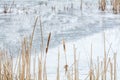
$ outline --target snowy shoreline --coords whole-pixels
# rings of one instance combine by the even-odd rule
[[[89,71],[90,61],[91,47],[91,43],[93,47],[92,51],[93,49],[93,64],[95,65],[97,61],[97,57],[99,57],[101,61],[102,59],[103,61],[104,55],[104,39],[103,32],[101,32],[96,34],[74,41],[70,42],[67,42],[66,45],[66,52],[68,60],[68,65],[70,66],[75,62],[73,62],[74,60],[73,55],[74,57],[74,52],[73,45],[75,45],[77,58],[79,58],[79,69],[80,75],[79,75],[82,80],[86,77]],[[57,62],[58,50],[59,48],[60,54],[60,79],[63,80],[65,79],[64,72],[65,59],[64,58],[64,52],[62,42],[61,43],[61,44],[54,48],[49,49],[47,57],[47,63],[46,61],[47,74],[48,80],[55,80],[56,78]],[[120,78],[119,76],[120,70],[120,66],[119,62],[120,60],[119,56],[120,56],[119,52],[120,48],[120,37],[119,32],[120,34],[120,28],[118,28],[111,30],[112,29],[108,30],[105,31],[106,41],[105,39],[106,43],[106,52],[108,52],[109,48],[110,48],[110,49],[109,53],[107,53],[108,55],[109,57],[113,57],[114,53],[117,53],[117,79],[119,79]],[[33,69],[33,65],[36,64],[36,71],[34,72],[38,73],[38,66],[37,68],[38,64],[38,59],[37,59],[39,54],[40,53],[36,54],[36,62],[34,63],[35,54],[32,54],[31,59],[31,75],[34,74]],[[15,61],[17,60],[15,59],[14,59]],[[108,79],[110,78],[109,76]],[[110,47],[111,46],[111,49]]]

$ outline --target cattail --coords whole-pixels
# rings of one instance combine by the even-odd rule
[[[8,13],[8,5],[6,4],[4,4],[4,12],[3,10],[4,13]]]
[[[48,50],[50,41],[51,36],[51,32],[50,31],[48,38],[46,49],[46,52],[44,60],[43,73],[43,80],[47,80],[47,75],[46,66],[46,62]]]
[[[118,13],[118,3],[119,5],[118,0],[114,0],[113,3],[113,13],[116,14]]]
[[[63,46],[65,57],[65,59],[66,63],[64,67],[65,69],[65,74],[66,74],[68,70],[67,58],[66,51],[66,47],[64,39],[63,41]]]
[[[106,7],[106,0],[100,0],[100,9],[103,11],[105,11]]]
[[[51,32],[50,31],[48,38],[46,50],[46,54],[47,54],[49,46],[51,36]]]
[[[66,51],[65,41],[63,39],[63,47],[65,53]]]
[[[68,65],[67,64],[64,66],[65,70],[65,75],[67,73],[68,69]]]

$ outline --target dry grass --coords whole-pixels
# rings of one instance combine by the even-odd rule
[[[56,80],[60,80],[60,52],[58,48],[58,62],[57,69],[57,73]]]
[[[89,10],[90,6],[92,7],[93,5],[94,7],[99,6],[99,8],[101,11],[105,11],[108,12],[106,11],[110,12],[109,11],[110,10],[111,13],[112,11],[115,15],[116,14],[120,13],[120,0],[98,0],[97,6],[96,3],[91,3],[93,4],[90,3],[89,5],[89,2],[87,3],[88,2],[84,2],[84,0],[79,0],[80,11],[81,10],[82,11],[84,7],[84,5],[85,3]],[[3,13],[11,13],[12,11],[12,9],[15,4],[15,0],[13,0],[11,4],[4,4]],[[75,7],[73,6],[77,4],[71,3],[71,4],[69,7],[68,5],[64,6],[64,11],[68,11],[75,8],[72,7]],[[52,12],[56,12],[58,10],[56,5],[53,5],[49,8],[51,8]],[[108,8],[107,6],[111,6],[111,8],[109,9]],[[26,12],[27,15],[28,13],[28,11],[24,11]],[[47,3],[44,4],[47,6]],[[23,10],[25,10],[24,8]],[[8,6],[9,5],[11,6]]]
[[[8,6],[9,5],[5,4],[4,5],[3,13],[8,13]]]
[[[3,9],[3,13],[7,14],[5,13],[11,13],[12,11],[12,9],[15,4],[15,0],[13,0],[11,4],[9,4],[5,3]],[[9,7],[9,5],[10,5],[10,6]]]
[[[99,8],[103,11],[105,11],[106,7],[106,0],[99,0]]]
[[[39,19],[39,17],[36,17],[32,33],[31,37],[28,39],[29,38],[24,38],[21,44],[22,44],[21,48],[20,53],[17,58],[16,62],[12,60],[14,59],[9,55],[8,55],[7,51],[1,50],[0,53],[0,80],[49,80],[47,76],[47,70],[48,68],[46,67],[47,63],[46,64],[47,56],[48,52],[51,38],[51,33],[49,33],[47,43],[45,50],[43,46],[43,41],[41,42],[42,44],[42,48],[40,49],[43,49],[41,53],[40,53],[38,58],[36,55],[36,51],[34,55],[33,65],[33,69],[30,68],[32,67],[31,64],[32,64],[31,53],[33,49],[32,43],[33,43],[35,29],[38,21]],[[91,46],[90,66],[88,74],[85,80],[108,80],[107,77],[110,77],[111,80],[117,80],[117,68],[116,63],[117,65],[116,58],[117,60],[116,56],[117,56],[115,52],[114,57],[113,55],[114,59],[110,58],[108,58],[106,51],[105,34],[104,36],[104,59],[101,61],[100,61],[98,56],[97,60],[97,64],[95,64],[94,65],[92,56],[94,55],[92,51],[93,49],[91,44]],[[77,55],[75,45],[73,45],[73,51],[74,57],[73,55],[74,61],[72,62],[74,62],[72,66],[70,67],[68,66],[66,48],[66,44],[64,39],[63,41],[63,49],[65,57],[65,72],[66,80],[80,80],[79,67],[79,56],[77,60]],[[58,62],[56,70],[57,71],[56,76],[56,80],[61,80],[60,77],[60,52],[58,49]],[[41,36],[43,36],[43,33],[41,33]],[[42,30],[42,25],[41,27],[41,32]],[[44,53],[46,54],[42,55],[40,55]],[[36,63],[36,59],[37,61],[39,63]],[[33,73],[30,72],[33,70]],[[35,71],[38,70],[37,72]],[[16,65],[13,65],[14,64]],[[109,70],[111,71],[108,71]],[[109,74],[111,75],[108,75]]]
[[[120,13],[120,0],[110,0],[110,6],[113,8],[110,10],[113,10],[113,13],[116,14]],[[99,2],[99,8],[101,11],[105,11],[106,10],[107,2],[106,0],[99,0],[98,4]]]

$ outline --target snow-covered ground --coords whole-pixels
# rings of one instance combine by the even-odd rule
[[[89,57],[91,48],[90,48],[92,43],[93,47],[93,52],[94,56],[93,57],[96,63],[96,59],[98,55],[102,60],[104,51],[103,48],[103,32],[107,33],[106,34],[106,41],[107,49],[105,50],[108,50],[110,45],[111,45],[111,47],[109,55],[112,56],[114,52],[118,52],[117,53],[118,58],[120,55],[119,56],[120,44],[119,40],[120,36],[119,34],[120,32],[120,15],[118,14],[113,14],[110,6],[106,6],[108,10],[106,12],[102,12],[98,10],[98,4],[96,0],[85,0],[83,5],[83,9],[81,12],[80,7],[80,2],[76,0],[76,1],[71,0],[69,2],[62,0],[57,1],[51,0],[40,2],[42,1],[32,1],[28,0],[24,1],[18,0],[19,1],[15,1],[15,5],[13,6],[12,11],[11,13],[4,14],[3,11],[3,6],[1,5],[0,7],[0,48],[9,48],[11,53],[14,53],[18,51],[20,44],[19,44],[24,36],[29,36],[32,32],[35,19],[36,16],[41,16],[44,38],[44,42],[45,44],[48,36],[48,33],[51,32],[52,34],[50,45],[50,48],[47,59],[48,65],[47,63],[48,71],[48,79],[50,76],[54,80],[55,80],[56,73],[57,59],[58,47],[60,48],[61,58],[60,62],[61,66],[61,71],[60,69],[61,74],[64,73],[64,68],[63,70],[64,64],[64,60],[63,49],[61,44],[62,39],[66,40],[68,60],[69,64],[74,62],[73,61],[73,45],[74,43],[76,47],[78,56],[80,52],[80,63],[79,61],[80,66],[79,67],[81,76],[88,73],[83,73],[88,71],[89,66]],[[33,47],[36,49],[38,54],[40,51],[40,25],[40,21],[38,21],[37,26],[35,32]],[[10,4],[13,2],[9,2],[1,0],[1,4],[6,3]],[[56,6],[56,10],[54,11],[53,12],[51,8],[52,6]],[[116,70],[120,71],[120,67],[118,63],[118,69]],[[68,7],[68,10],[64,9],[64,7]],[[49,64],[51,62],[54,64]],[[72,9],[72,5],[73,3],[73,7]],[[82,71],[82,70],[86,70],[86,71]]]
[[[105,40],[106,48],[106,52],[109,58],[110,56],[113,63],[113,59],[114,53],[117,53],[117,79],[119,80],[120,78],[119,76],[120,72],[120,63],[119,65],[120,57],[119,59],[120,54],[119,49],[120,51],[120,28],[115,28],[117,29],[109,29],[103,32],[103,31],[99,33],[94,34],[90,36],[85,37],[81,39],[72,41],[66,42],[66,52],[67,56],[68,66],[71,67],[70,70],[72,70],[72,67],[74,59],[74,50],[73,46],[75,45],[76,50],[77,60],[79,57],[79,72],[80,80],[83,80],[88,76],[90,64],[91,47],[91,43],[92,44],[93,60],[93,65],[95,66],[97,62],[97,58],[99,57],[100,61],[103,61],[104,55],[104,32],[105,34]],[[47,64],[46,62],[47,68],[47,74],[48,80],[56,80],[57,70],[58,53],[58,49],[60,52],[60,80],[65,80],[65,74],[64,67],[66,63],[65,62],[65,57],[63,47],[62,41],[58,46],[50,49],[49,50],[47,54]],[[31,60],[31,73],[33,73],[33,65],[36,64],[36,71],[34,72],[38,73],[38,58],[37,58],[39,54],[37,54],[36,61],[34,64],[34,60],[35,56],[33,53]],[[108,80],[111,78],[108,76],[107,80]],[[108,73],[109,75],[109,70]],[[52,45],[51,43],[50,45]],[[16,59],[15,60],[16,62]]]
[[[74,52],[73,45],[75,45],[77,56],[77,60],[79,57],[79,66],[80,78],[81,80],[85,79],[85,76],[86,78],[89,72],[90,61],[91,49],[91,43],[92,45],[93,57],[93,61],[94,65],[93,63],[94,66],[97,61],[97,57],[99,57],[100,61],[103,60],[104,56],[104,33],[102,32],[101,32],[90,36],[82,38],[82,39],[69,42],[66,43],[66,52],[69,66],[71,66],[74,62],[73,63],[74,59]],[[65,76],[64,75],[64,70],[65,60],[63,46],[61,41],[61,44],[56,47],[49,50],[47,58],[47,65],[48,79],[55,79],[56,77],[57,62],[58,48],[60,51],[60,70],[61,80],[64,80]],[[117,53],[117,79],[119,80],[120,78],[119,76],[120,72],[120,63],[119,65],[120,57],[119,59],[120,54],[119,49],[120,51],[120,28],[116,28],[118,29],[109,30],[105,31],[105,34],[106,38],[105,37],[106,45],[106,49],[107,55],[113,59],[114,53]],[[110,77],[107,79],[108,80]]]

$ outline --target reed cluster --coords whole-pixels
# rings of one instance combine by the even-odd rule
[[[113,0],[112,4],[113,6],[113,13],[118,14],[116,13],[120,13],[120,0]]]
[[[5,13],[11,13],[12,11],[13,6],[15,6],[15,0],[13,0],[11,4],[7,4],[5,3],[3,7],[3,13],[7,14]]]
[[[90,67],[88,76],[84,79],[87,80],[85,79],[90,80],[117,80],[117,74],[116,67],[117,69],[116,64],[116,54],[115,52],[113,57],[109,57],[107,52],[106,51],[105,38],[105,34],[104,36],[104,56],[103,60],[100,61],[98,56],[97,58],[97,64],[96,62],[95,66],[93,66],[93,62],[92,55],[93,57],[92,48],[92,44],[91,46],[91,50],[90,63]]]
[[[18,52],[19,54],[16,61],[14,61],[13,57],[10,55],[9,55],[7,51],[1,50],[0,53],[0,80],[50,80],[48,79],[46,63],[49,48],[51,37],[52,34],[50,33],[49,32],[46,48],[44,48],[43,43],[43,34],[41,20],[39,17],[36,17],[32,33],[30,37],[31,38],[24,38],[21,44],[21,48],[19,52]],[[112,58],[107,55],[105,41],[105,34],[104,37],[104,59],[100,61],[98,56],[96,65],[93,60],[93,54],[94,56],[92,49],[93,51],[92,44],[91,47],[90,64],[88,74],[84,80],[117,80],[117,71],[116,64],[117,66],[116,56],[117,58],[116,52],[113,57],[114,58]],[[73,61],[72,66],[68,64],[67,52],[65,40],[63,38],[63,49],[65,57],[65,63],[64,67],[65,71],[65,74],[63,73],[65,76],[65,80],[79,80],[81,79],[80,74],[79,65],[79,56],[77,59],[77,55],[76,51],[77,49],[74,44],[73,47],[73,52],[71,52],[71,54],[73,53],[74,57],[73,55],[74,60]],[[41,36],[41,53],[36,56],[36,52],[33,51],[33,45],[32,47],[34,37],[34,33],[35,33],[36,26],[38,22],[40,22]],[[60,51],[58,48],[58,61],[56,71],[56,80],[61,80],[60,73]],[[33,53],[35,53],[34,55],[34,59],[31,58]],[[32,63],[33,61],[33,65],[31,65]]]
[[[113,13],[116,14],[120,13],[120,0],[110,0],[110,6],[113,8],[110,10],[113,10]],[[107,6],[107,2],[109,1],[105,0],[99,0],[99,8],[101,11],[105,11]]]
[[[106,7],[106,0],[99,0],[99,9],[102,9],[100,10],[105,11]]]

